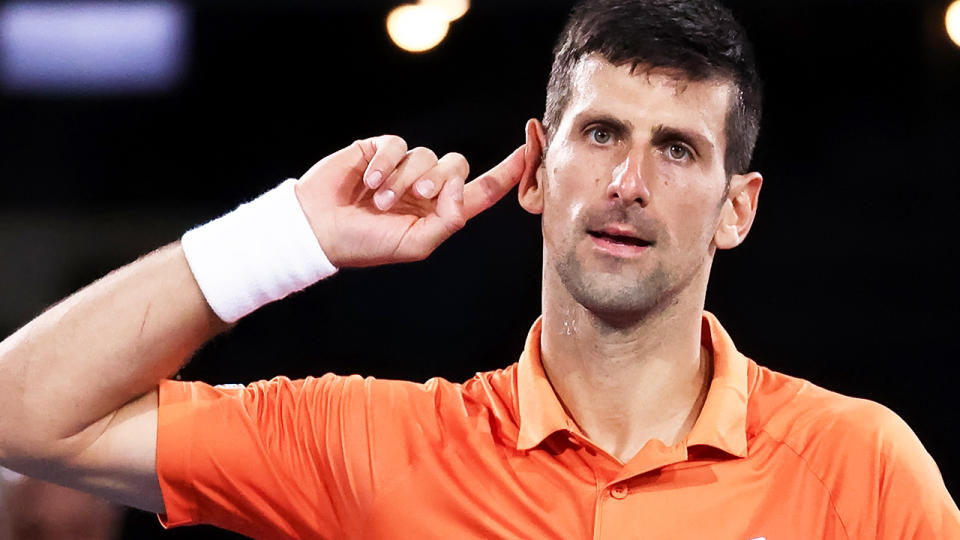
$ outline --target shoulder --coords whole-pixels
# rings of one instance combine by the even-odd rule
[[[887,407],[873,401],[851,397],[827,390],[804,380],[759,367],[759,373],[750,390],[748,410],[748,437],[755,441],[765,440],[782,448],[797,458],[797,463],[827,491],[834,506],[850,530],[871,534],[881,530],[957,530],[960,518],[934,461],[913,431],[901,417]],[[946,525],[949,529],[929,529]]]
[[[913,431],[902,418],[889,408],[874,401],[852,397],[828,390],[805,380],[775,372],[761,367],[756,382],[750,390],[748,410],[748,437],[763,435],[784,446],[801,458],[811,472],[817,475],[827,486],[855,482],[862,485],[866,482],[878,484],[894,470],[917,469],[917,474],[940,476],[935,467],[928,467],[932,460]]]
[[[756,434],[761,432],[792,447],[798,453],[805,454],[821,447],[842,447],[848,451],[884,453],[895,451],[899,448],[912,448],[918,441],[909,426],[893,411],[881,404],[870,400],[852,397],[825,389],[808,381],[759,367],[757,377],[749,391],[748,414],[748,430]]]

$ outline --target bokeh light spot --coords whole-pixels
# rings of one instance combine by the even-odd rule
[[[446,35],[449,27],[449,21],[444,11],[434,6],[423,4],[409,4],[396,7],[387,17],[386,23],[388,34],[397,46],[409,52],[422,52],[432,49],[440,43]]]
[[[960,48],[960,0],[956,0],[948,7],[946,14],[945,21],[947,32],[953,42]]]
[[[449,23],[464,16],[470,8],[470,0],[421,0],[420,4],[434,7],[442,11]]]

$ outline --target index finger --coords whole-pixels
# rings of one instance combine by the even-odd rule
[[[524,171],[524,151],[525,145],[521,145],[509,156],[496,166],[467,184],[464,188],[464,214],[468,220],[491,207],[512,189],[522,178]]]

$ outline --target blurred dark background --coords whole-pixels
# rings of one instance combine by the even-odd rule
[[[41,94],[8,85],[0,89],[0,334],[7,335],[55,301],[106,272],[179,237],[187,228],[213,218],[289,177],[297,177],[318,159],[360,137],[389,132],[439,152],[459,151],[468,157],[475,173],[488,169],[523,141],[523,121],[541,116],[552,46],[572,1],[476,1],[437,49],[416,56],[396,48],[385,33],[384,18],[400,2],[328,0],[230,1],[186,4],[187,64],[179,82],[168,90],[108,95]],[[805,378],[836,391],[881,402],[903,416],[935,458],[954,497],[960,493],[957,361],[957,221],[960,185],[960,49],[949,41],[943,25],[947,1],[893,0],[729,1],[755,43],[766,86],[766,111],[754,166],[766,176],[757,223],[746,245],[718,256],[707,305],[724,323],[742,351],[767,367]],[[423,381],[436,375],[457,381],[515,362],[530,324],[539,313],[540,238],[538,218],[523,213],[512,194],[421,263],[368,270],[349,270],[288,300],[262,309],[202,350],[181,376],[216,383],[246,382],[281,374],[297,377],[330,371]],[[124,537],[200,538],[233,537],[204,527],[161,533],[153,515],[130,511]]]

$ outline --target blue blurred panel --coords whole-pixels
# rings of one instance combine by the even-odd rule
[[[145,93],[163,92],[176,86],[185,72],[190,28],[187,11],[177,2],[34,2],[18,1],[0,6],[0,80],[5,90],[19,94],[34,94],[58,96]]]

